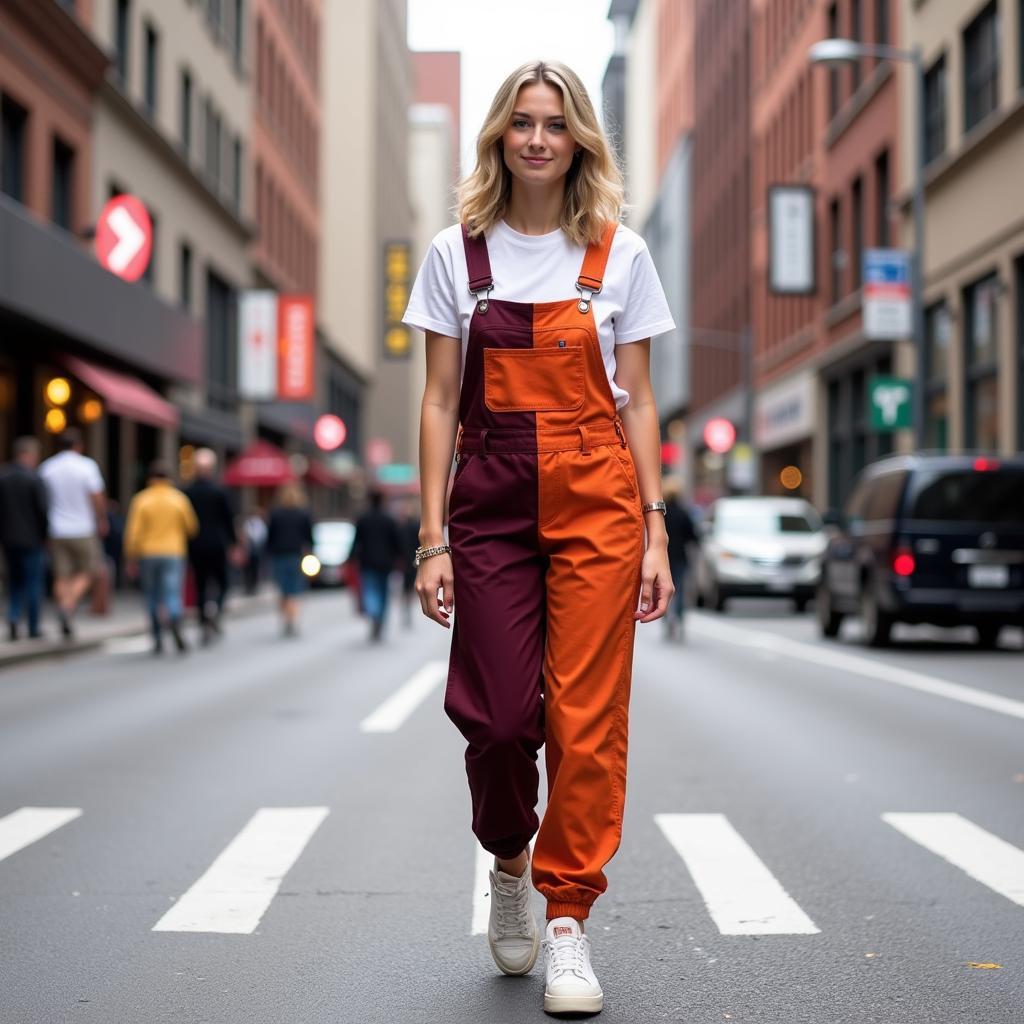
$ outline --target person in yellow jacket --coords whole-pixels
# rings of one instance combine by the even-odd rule
[[[175,644],[179,652],[186,652],[187,646],[182,631],[183,606],[182,592],[188,540],[198,532],[198,523],[192,504],[182,492],[171,484],[168,464],[159,459],[150,466],[147,487],[135,495],[129,506],[124,538],[124,550],[129,575],[138,573],[147,602],[154,642],[154,654],[162,653],[162,632],[161,609],[165,611]]]

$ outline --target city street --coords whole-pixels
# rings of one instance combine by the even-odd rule
[[[542,964],[526,980],[498,976],[480,930],[486,919],[486,865],[471,836],[461,739],[441,711],[448,634],[420,617],[408,633],[394,621],[384,646],[371,648],[345,594],[316,594],[306,601],[302,636],[284,641],[270,612],[233,622],[217,648],[153,660],[141,639],[117,639],[95,653],[10,668],[0,675],[0,1012],[4,1024],[294,1024],[446,1021],[503,1024],[541,1020]],[[632,710],[630,780],[623,846],[608,870],[610,886],[587,925],[607,1002],[601,1021],[952,1023],[1019,1024],[1024,1003],[1024,678],[1021,634],[1006,634],[1000,652],[977,652],[969,634],[899,633],[892,651],[866,651],[849,622],[839,644],[819,641],[813,619],[768,602],[736,602],[727,615],[694,614],[684,647],[665,644],[659,622],[639,630]]]

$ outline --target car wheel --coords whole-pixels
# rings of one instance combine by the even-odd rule
[[[1001,629],[1001,625],[988,623],[983,623],[976,626],[978,637],[978,646],[984,649],[991,650],[998,648],[998,640]]]
[[[865,643],[872,647],[883,647],[889,644],[893,619],[879,608],[877,597],[871,579],[865,581],[861,601],[861,614],[863,626]]]
[[[802,614],[806,612],[809,603],[809,599],[805,597],[794,598],[794,603],[795,609],[798,614]]]
[[[818,589],[816,596],[816,611],[820,632],[824,638],[836,638],[840,631],[843,615],[835,611],[832,606],[831,592],[823,583]]]
[[[727,599],[723,593],[718,582],[712,579],[706,597],[707,606],[716,612],[722,613],[725,609]]]

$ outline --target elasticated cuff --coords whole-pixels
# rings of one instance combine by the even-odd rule
[[[561,917],[571,917],[581,921],[588,918],[591,907],[589,903],[559,902],[548,901],[547,906],[546,919],[551,920]]]

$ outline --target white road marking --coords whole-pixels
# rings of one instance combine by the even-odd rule
[[[1014,846],[955,813],[936,813],[890,812],[881,814],[882,819],[912,840],[959,868],[971,877],[1020,906],[1024,906],[1024,851]]]
[[[35,807],[22,807],[0,819],[0,861],[37,841],[81,815],[83,811],[79,808]]]
[[[820,666],[825,666],[952,700],[1009,716],[1024,719],[1024,702],[953,682],[830,647],[797,641],[771,633],[743,628],[695,615],[691,619],[694,630],[717,639],[763,651],[768,650]]]
[[[446,679],[448,668],[447,663],[438,661],[427,663],[372,713],[360,723],[360,731],[368,733],[393,732],[400,728],[414,711],[439,684]]]
[[[489,872],[493,866],[494,857],[477,843],[474,878],[471,935],[481,935],[487,933],[489,921],[489,905],[490,887]],[[532,852],[533,843],[529,844]]]
[[[723,814],[657,814],[654,820],[686,865],[716,925],[723,935],[816,934],[820,931],[785,890]]]
[[[282,880],[328,813],[327,807],[296,807],[292,808],[261,808],[215,860],[207,870],[157,923],[152,931],[210,932],[247,934],[254,931],[278,890]]]
[[[153,640],[151,636],[145,635],[111,639],[105,641],[102,648],[103,652],[112,655],[130,655],[148,652],[153,646]]]

